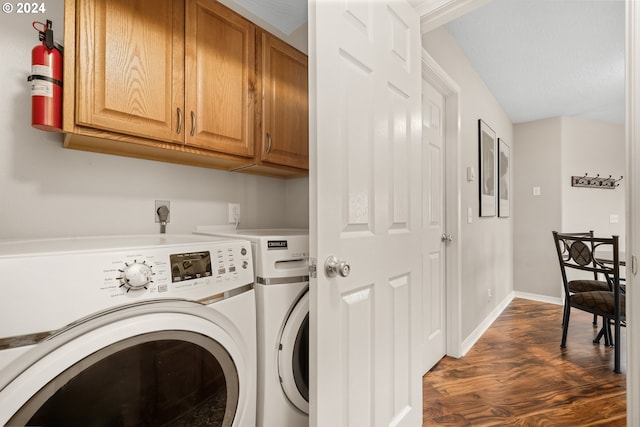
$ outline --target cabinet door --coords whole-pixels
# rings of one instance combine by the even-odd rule
[[[262,142],[261,157],[262,161],[276,164],[308,169],[308,65],[307,56],[278,39],[265,32],[261,32],[259,60],[258,68],[261,74],[263,95],[262,130],[260,137]]]
[[[255,25],[215,1],[209,0],[187,0],[186,49],[186,88],[187,124],[186,144],[216,151],[250,157],[253,156],[253,133],[255,93]]]
[[[183,134],[177,133],[183,111],[184,101],[184,2],[167,0],[78,0],[76,65],[78,80],[76,90],[76,124],[110,131],[168,141],[183,141]]]

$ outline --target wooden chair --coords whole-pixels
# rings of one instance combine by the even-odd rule
[[[609,284],[606,280],[599,280],[598,273],[594,272],[594,280],[586,279],[569,280],[567,285],[570,293],[574,293],[596,291],[610,291],[612,290]],[[587,232],[569,233],[563,233],[564,235],[578,237],[587,237],[592,238],[594,235],[593,229]],[[593,320],[593,324],[594,328],[597,327],[597,315],[594,313]],[[563,256],[567,256],[568,252],[568,248],[563,246],[562,248],[563,252]],[[608,338],[609,337],[605,336],[605,344],[609,345]],[[567,303],[568,299],[565,299],[565,311]],[[595,267],[595,261],[592,261],[593,266]],[[566,319],[563,318],[563,326]],[[591,249],[593,252],[593,247]]]
[[[564,318],[561,348],[566,348],[566,344],[571,308],[579,309],[603,317],[604,322],[602,331],[607,342],[607,329],[612,322],[615,330],[613,339],[609,338],[610,344],[614,346],[614,372],[620,373],[620,334],[621,322],[626,321],[625,304],[625,295],[621,293],[620,286],[619,263],[619,249],[618,236],[613,236],[609,238],[602,238],[572,234],[564,234],[553,231],[553,235],[560,266],[565,294]],[[569,282],[567,278],[567,269],[590,272],[605,278],[611,290],[590,291],[573,293],[569,290]],[[596,255],[597,252],[605,253],[610,256],[612,262],[606,263],[599,261]]]

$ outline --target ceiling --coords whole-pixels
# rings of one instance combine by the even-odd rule
[[[465,54],[467,58],[514,123],[519,123],[557,116],[570,116],[601,120],[614,123],[625,123],[625,58],[624,45],[625,39],[624,0],[492,0],[485,5],[454,20],[445,26]],[[262,18],[266,23],[287,35],[305,23],[307,18],[307,0],[226,0],[225,2],[238,4]],[[413,4],[423,4],[424,0],[411,0]]]
[[[269,24],[275,27],[283,33],[289,35],[300,26],[307,21],[308,9],[308,2],[305,0],[234,0],[232,1],[261,18]]]
[[[556,116],[572,116],[624,124],[625,116],[625,37],[624,0],[494,0],[488,4],[445,25],[472,65],[515,124]]]

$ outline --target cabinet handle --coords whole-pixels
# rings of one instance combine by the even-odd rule
[[[191,136],[193,137],[195,133],[196,123],[195,115],[193,111],[191,111],[191,121],[192,123],[190,135]]]
[[[180,134],[182,129],[182,112],[180,108],[177,108],[178,122],[177,128],[176,131],[177,134]]]
[[[272,146],[272,141],[271,136],[269,132],[267,132],[266,135],[267,142],[266,153],[269,154],[271,150]]]

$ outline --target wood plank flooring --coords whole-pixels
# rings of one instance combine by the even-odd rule
[[[423,377],[423,426],[430,426],[626,426],[626,367],[625,346],[622,347],[622,374],[613,374],[613,348],[591,343],[598,330],[591,327],[592,315],[572,309],[566,349],[560,349],[562,312],[562,306],[516,298],[468,353],[461,359],[446,357]],[[623,340],[626,339],[626,329],[622,328]]]

